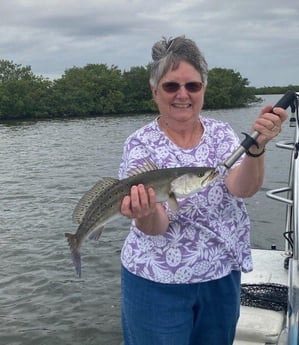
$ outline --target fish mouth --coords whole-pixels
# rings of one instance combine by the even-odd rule
[[[209,184],[217,178],[219,174],[216,170],[212,170],[208,172],[207,172],[204,177],[203,180],[204,184],[207,185]]]
[[[212,177],[211,175],[212,182],[213,181],[219,177],[219,172],[216,170],[215,170],[211,173]]]
[[[219,175],[219,173],[215,170],[211,170],[207,172],[202,176],[200,177],[201,179],[201,184],[202,188],[204,188],[206,187],[214,181]]]

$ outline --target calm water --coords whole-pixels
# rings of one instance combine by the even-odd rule
[[[119,293],[120,289],[119,256],[122,243],[128,231],[128,221],[122,218],[111,223],[106,229],[99,242],[85,242],[82,249],[83,263],[83,275],[81,280],[75,277],[68,246],[64,237],[64,231],[76,232],[76,227],[71,220],[72,212],[79,198],[102,176],[116,176],[124,140],[133,130],[150,121],[154,116],[137,116],[128,118],[104,118],[12,124],[0,124],[0,179],[1,185],[0,202],[0,259],[2,271],[0,282],[0,345],[117,345],[121,342]],[[283,248],[282,232],[285,213],[284,205],[266,198],[265,190],[286,186],[289,152],[275,148],[271,142],[267,151],[267,172],[263,190],[247,202],[252,221],[252,243],[254,247],[269,248],[274,242],[279,248]],[[261,105],[244,109],[210,112],[205,115],[229,121],[237,132],[248,131]],[[293,138],[292,131],[286,124],[279,139]],[[278,100],[278,96],[268,96],[267,103],[273,104]]]

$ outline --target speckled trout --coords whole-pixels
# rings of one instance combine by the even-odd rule
[[[79,223],[79,225],[75,234],[65,233],[71,250],[72,258],[78,276],[81,277],[81,263],[80,248],[85,238],[99,239],[106,223],[107,223],[120,214],[120,208],[123,198],[130,194],[131,186],[142,184],[147,188],[151,187],[155,190],[157,202],[168,202],[169,206],[172,210],[177,210],[178,206],[177,199],[184,198],[193,194],[204,188],[212,182],[218,176],[218,172],[214,168],[200,167],[183,167],[159,169],[150,162],[147,161],[145,166],[136,170],[127,178],[120,180],[111,177],[103,178],[98,182],[87,192],[83,196],[75,208],[73,214],[73,221]]]

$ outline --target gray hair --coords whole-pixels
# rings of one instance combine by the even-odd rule
[[[162,40],[155,43],[152,48],[152,56],[153,62],[151,63],[151,67],[150,84],[156,88],[164,75],[168,72],[170,68],[174,70],[178,68],[181,61],[185,61],[192,65],[199,73],[201,75],[202,81],[207,86],[208,72],[208,66],[206,61],[203,55],[197,46],[195,42],[190,39],[185,38],[185,36],[179,36],[173,39],[167,39],[163,36]]]

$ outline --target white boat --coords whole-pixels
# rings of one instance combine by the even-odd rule
[[[254,272],[242,275],[242,300],[241,311],[234,345],[260,345],[264,344],[289,345],[299,345],[299,156],[299,130],[298,103],[299,93],[294,93],[294,100],[290,125],[295,128],[294,138],[287,141],[277,143],[277,148],[286,149],[292,151],[289,167],[289,177],[288,186],[267,192],[268,197],[286,205],[286,212],[285,229],[281,230],[285,237],[285,250],[262,250],[256,249],[252,250],[254,267]]]

